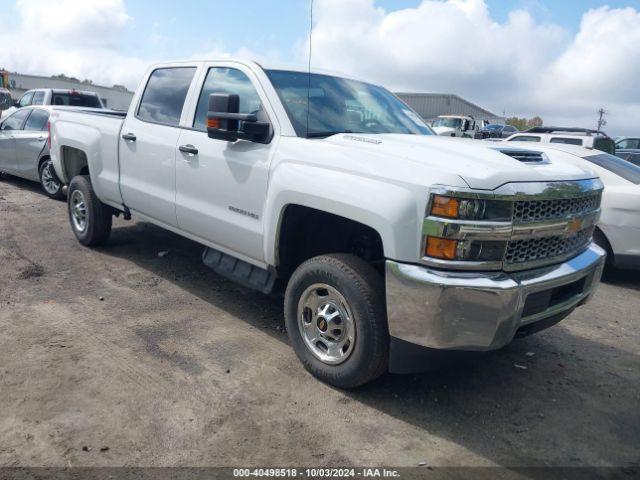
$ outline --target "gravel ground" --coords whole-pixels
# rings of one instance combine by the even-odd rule
[[[46,199],[35,184],[4,176],[0,186],[0,466],[246,466],[357,465],[414,466],[426,461],[430,466],[638,466],[640,462],[640,273],[609,271],[594,300],[551,329],[516,342],[501,351],[475,356],[463,362],[429,374],[385,377],[356,391],[344,392],[319,383],[302,369],[288,343],[283,323],[282,297],[257,294],[223,279],[202,265],[200,245],[146,223],[116,221],[109,244],[93,250],[78,245],[68,226],[65,203]]]

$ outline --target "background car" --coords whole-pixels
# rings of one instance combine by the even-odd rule
[[[484,127],[477,132],[474,138],[478,139],[497,138],[506,138],[510,136],[519,131],[516,127],[509,125],[493,124],[489,124]]]
[[[52,107],[43,106],[21,108],[15,111],[0,122],[0,173],[6,173],[26,179],[40,182],[43,190],[49,197],[57,199],[63,198],[62,183],[57,176],[53,167],[49,154],[49,137],[48,124]]]
[[[103,109],[105,107],[97,93],[90,91],[80,91],[71,89],[58,89],[44,88],[42,89],[35,89],[25,92],[17,103],[17,107],[12,107],[3,112],[2,118],[10,114],[18,108],[34,105],[72,106]]]
[[[615,154],[615,142],[606,133],[596,130],[577,128],[555,127],[535,127],[508,137],[505,141],[510,142],[526,142],[574,145],[596,149],[611,154]]]
[[[625,160],[638,166],[640,166],[640,150],[634,151],[626,150],[620,152],[616,151],[616,156],[617,156]]]
[[[620,137],[615,141],[616,149],[616,156],[617,156],[637,165],[640,165],[640,137]]]

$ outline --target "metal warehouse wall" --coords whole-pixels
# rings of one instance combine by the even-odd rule
[[[89,85],[71,81],[53,78],[13,73],[9,73],[9,81],[11,94],[16,100],[20,98],[25,91],[37,88],[49,88],[72,89],[90,91],[94,91],[105,101],[108,108],[119,110],[127,110],[133,96],[133,92],[95,85]]]
[[[430,122],[440,115],[454,114],[455,115],[471,115],[478,121],[487,120],[491,123],[504,123],[504,118],[478,106],[453,94],[419,93],[409,93],[404,92],[395,94],[418,113],[425,121]]]

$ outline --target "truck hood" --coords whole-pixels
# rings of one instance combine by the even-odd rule
[[[426,178],[434,179],[440,171],[440,178],[451,179],[453,175],[461,178],[470,188],[492,190],[510,182],[532,182],[578,180],[599,177],[596,173],[587,167],[567,161],[564,157],[573,157],[568,153],[539,145],[525,150],[541,152],[546,155],[546,161],[541,163],[524,163],[504,153],[508,151],[523,150],[518,146],[509,146],[499,142],[483,142],[471,139],[451,138],[432,136],[396,134],[337,134],[320,141],[338,148],[344,156],[355,160],[361,165],[367,163],[370,172],[374,164],[384,163],[384,170],[393,172],[389,177],[410,183],[414,183]]]

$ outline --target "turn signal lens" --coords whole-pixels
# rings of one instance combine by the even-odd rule
[[[426,255],[430,257],[448,260],[456,260],[456,254],[458,241],[454,240],[428,236],[427,239],[425,251]]]
[[[434,195],[431,210],[431,214],[437,216],[441,217],[454,218],[458,218],[459,214],[459,200],[455,198],[438,195]]]
[[[211,118],[207,119],[207,127],[210,128],[219,129],[220,127],[220,119],[218,118]]]

